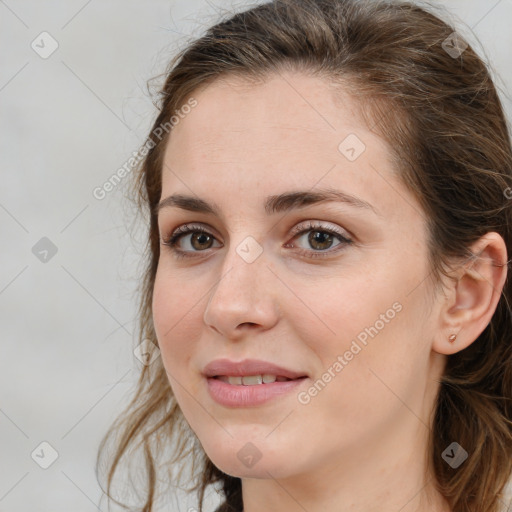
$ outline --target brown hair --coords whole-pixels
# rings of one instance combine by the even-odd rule
[[[429,254],[435,283],[446,273],[450,263],[474,257],[468,247],[486,233],[494,230],[504,238],[508,254],[512,254],[512,201],[507,198],[512,182],[512,148],[504,112],[487,67],[469,45],[460,56],[449,55],[442,43],[455,31],[438,16],[412,3],[373,0],[276,0],[233,15],[217,24],[173,58],[159,100],[160,110],[146,144],[151,148],[139,167],[134,189],[139,206],[148,216],[149,226],[147,266],[141,292],[139,337],[157,343],[152,321],[152,293],[160,249],[155,208],[160,199],[163,155],[167,140],[154,134],[194,92],[222,76],[235,74],[256,81],[285,69],[297,70],[323,77],[330,84],[342,86],[359,98],[369,126],[388,141],[400,178],[418,200],[426,215],[429,233]],[[498,512],[503,504],[504,490],[512,472],[512,325],[511,316],[512,279],[508,276],[494,316],[480,336],[468,348],[449,356],[439,390],[428,447],[437,487],[454,512]],[[116,432],[115,454],[108,461],[108,496],[116,469],[131,447],[144,447],[147,483],[143,512],[152,512],[155,503],[159,456],[168,449],[174,456],[162,465],[166,468],[188,460],[199,479],[191,490],[198,491],[200,511],[207,486],[216,482],[223,490],[226,499],[219,511],[242,511],[241,479],[224,474],[207,458],[176,403],[160,357],[152,365],[143,366],[134,398],[103,439],[98,453],[97,470],[108,439]],[[440,456],[454,440],[469,452],[469,458],[455,471]]]

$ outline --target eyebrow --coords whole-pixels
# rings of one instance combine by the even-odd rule
[[[377,215],[380,215],[373,205],[357,197],[338,190],[328,188],[328,189],[318,189],[314,192],[310,191],[299,191],[287,192],[277,195],[268,196],[265,202],[264,210],[268,215],[275,214],[301,208],[307,206],[327,202],[339,202],[344,203],[359,209],[364,209],[372,211]],[[185,210],[199,213],[212,214],[221,218],[220,209],[215,203],[211,204],[204,200],[196,197],[179,194],[173,194],[160,201],[155,208],[156,216],[163,208],[176,207]]]

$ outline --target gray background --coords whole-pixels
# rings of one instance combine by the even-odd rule
[[[126,179],[102,200],[94,199],[92,189],[102,185],[141,145],[156,113],[145,88],[148,79],[162,73],[171,55],[218,17],[219,11],[244,6],[244,2],[150,0],[72,1],[0,0],[0,92],[1,154],[0,225],[1,245],[0,292],[1,354],[0,365],[0,512],[86,512],[107,509],[104,501],[99,506],[100,490],[93,470],[97,447],[104,432],[125,404],[133,390],[141,364],[135,357],[135,288],[141,271],[142,229],[134,229],[132,209],[124,199]],[[509,117],[512,112],[511,22],[512,0],[452,0],[445,2],[455,21],[461,20],[473,30],[461,26],[460,30],[492,64]],[[56,254],[36,257],[32,248],[45,236],[57,249]],[[52,48],[50,39],[40,42],[44,30],[60,45],[52,55],[44,59],[30,47],[34,39],[41,52]],[[188,510],[194,500],[172,496],[165,510]],[[58,453],[58,459],[46,470],[32,460],[49,460],[50,451],[39,443],[48,442]]]

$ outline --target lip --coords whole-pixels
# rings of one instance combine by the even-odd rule
[[[206,377],[225,376],[244,376],[266,374],[270,374],[285,377],[291,379],[297,379],[301,377],[307,377],[306,373],[285,368],[270,362],[254,359],[246,359],[238,362],[227,359],[218,359],[211,362],[203,368],[203,373]]]
[[[248,359],[237,362],[226,359],[219,359],[213,361],[206,366],[203,371],[207,384],[209,393],[213,400],[226,407],[252,407],[260,405],[292,392],[302,385],[308,377],[305,373],[289,369],[262,360]],[[263,374],[270,374],[287,378],[292,380],[286,381],[252,385],[233,385],[215,378],[219,376],[239,376],[260,375]]]

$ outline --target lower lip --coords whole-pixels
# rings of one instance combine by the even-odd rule
[[[279,396],[292,392],[302,385],[306,378],[303,378],[281,382],[277,382],[244,386],[246,385],[233,385],[215,378],[207,378],[207,382],[210,395],[217,402],[222,405],[230,407],[247,407],[261,405]]]

